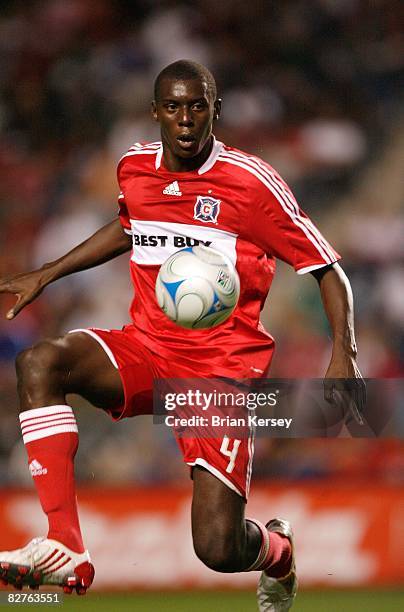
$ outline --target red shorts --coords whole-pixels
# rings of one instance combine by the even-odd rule
[[[200,371],[182,363],[175,363],[149,351],[141,342],[134,326],[128,325],[121,330],[89,329],[74,329],[70,333],[83,332],[88,334],[101,345],[115,367],[119,370],[123,387],[125,400],[124,405],[108,411],[114,421],[143,414],[153,414],[153,388],[155,379],[180,379],[184,378],[195,379],[201,377]],[[238,439],[223,437],[177,437],[177,443],[183,455],[184,462],[190,466],[202,466],[213,474],[230,488],[246,499],[249,492],[254,446],[253,433],[249,436]]]

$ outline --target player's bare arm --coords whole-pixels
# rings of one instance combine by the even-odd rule
[[[33,301],[43,290],[48,285],[56,280],[68,275],[100,265],[131,249],[131,237],[124,232],[118,218],[103,227],[85,241],[60,258],[52,262],[44,264],[40,269],[20,274],[0,280],[0,293],[11,293],[16,295],[18,299],[14,306],[7,313],[6,318],[11,320],[27,305]]]
[[[335,401],[336,379],[343,379],[349,382],[346,390],[349,396],[350,408],[358,422],[362,422],[361,414],[366,400],[366,391],[364,382],[356,362],[357,350],[354,331],[353,296],[350,282],[339,264],[335,263],[333,265],[322,268],[312,273],[318,281],[324,308],[332,330],[333,344],[331,360],[325,376],[325,399],[330,402]]]

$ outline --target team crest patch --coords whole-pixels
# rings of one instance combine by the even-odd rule
[[[194,211],[194,219],[199,220],[205,223],[211,222],[216,224],[217,220],[220,210],[220,205],[221,201],[207,196],[197,196],[197,200],[195,204]]]

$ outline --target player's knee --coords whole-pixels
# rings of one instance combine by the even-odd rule
[[[194,535],[194,549],[197,556],[206,566],[215,571],[227,573],[237,571],[239,554],[230,536],[219,536],[214,534],[213,537],[199,537]]]
[[[54,340],[47,340],[27,349],[18,354],[16,361],[16,369],[19,388],[20,386],[27,387],[40,385],[47,381],[51,381],[55,376],[59,370],[60,358],[60,348]]]

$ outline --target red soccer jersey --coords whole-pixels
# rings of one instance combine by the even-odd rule
[[[173,363],[187,364],[203,376],[255,377],[267,371],[275,342],[261,325],[259,317],[275,271],[275,259],[279,258],[291,265],[301,274],[337,261],[339,256],[300,208],[289,188],[271,166],[257,157],[245,153],[214,140],[212,151],[208,159],[198,170],[186,172],[171,172],[164,167],[161,143],[135,144],[119,162],[118,176],[121,192],[119,199],[119,216],[125,231],[132,235],[133,247],[130,266],[135,295],[130,310],[131,317],[142,341],[148,349]],[[202,243],[227,254],[237,268],[241,289],[238,305],[228,320],[214,328],[199,330],[184,329],[169,320],[158,306],[155,295],[155,282],[160,265],[177,249]]]

